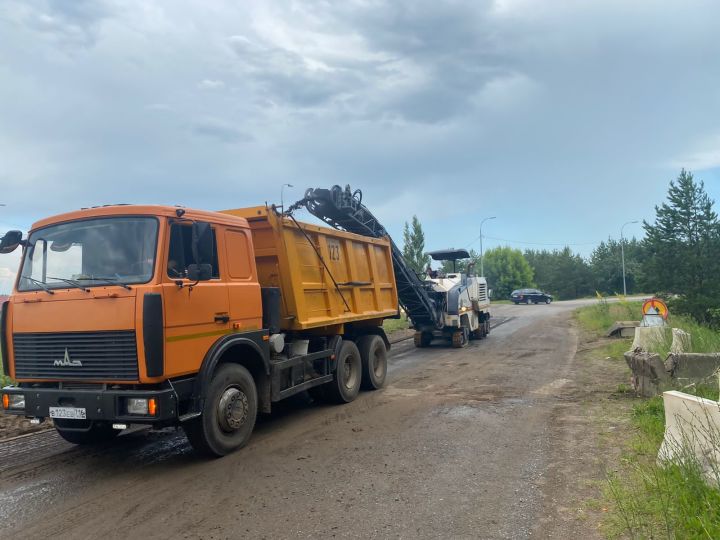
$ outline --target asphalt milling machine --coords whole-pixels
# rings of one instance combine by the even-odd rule
[[[466,250],[449,249],[428,253],[436,261],[453,261],[453,272],[432,271],[419,275],[407,264],[400,250],[380,222],[362,202],[362,193],[360,189],[352,190],[348,184],[344,189],[336,185],[330,189],[316,188],[307,190],[303,198],[289,207],[284,213],[292,218],[293,211],[304,207],[313,215],[333,228],[376,238],[388,237],[391,241],[393,266],[400,304],[407,315],[415,332],[414,341],[416,347],[428,347],[435,338],[449,340],[455,348],[466,346],[471,339],[482,339],[488,335],[490,328],[490,303],[486,278],[474,274],[474,264],[469,264],[466,272],[455,272],[457,261],[471,257]]]

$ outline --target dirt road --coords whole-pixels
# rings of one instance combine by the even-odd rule
[[[575,484],[592,466],[592,427],[582,419],[582,406],[593,390],[584,367],[575,361],[577,331],[570,323],[572,312],[581,302],[559,302],[547,306],[501,305],[494,312],[496,326],[489,338],[457,351],[440,345],[417,351],[410,340],[394,346],[386,389],[362,394],[358,400],[346,406],[320,405],[297,399],[261,421],[248,448],[219,460],[207,461],[195,456],[181,433],[135,433],[123,436],[112,446],[90,450],[66,444],[51,431],[0,444],[0,527],[12,538],[69,537],[275,538],[294,537],[461,538],[596,537],[594,526],[576,514],[583,488]]]

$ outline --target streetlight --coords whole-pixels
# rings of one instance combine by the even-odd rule
[[[480,275],[484,277],[483,255],[483,243],[482,226],[484,222],[489,220],[496,219],[496,215],[491,217],[485,218],[480,222],[480,262],[481,268]]]
[[[629,224],[636,224],[640,221],[634,220],[636,221],[629,221],[623,224],[621,228],[621,233],[620,237],[621,249],[622,269],[623,285],[623,293],[625,297],[627,295],[626,284],[625,264],[624,253],[624,240],[623,231],[625,226]]]
[[[294,187],[292,184],[286,183],[281,185],[281,207],[284,213],[283,193],[285,187],[293,188]]]

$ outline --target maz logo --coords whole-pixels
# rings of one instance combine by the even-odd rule
[[[56,367],[82,367],[83,363],[79,360],[73,360],[71,359],[67,348],[65,348],[64,358],[61,360],[55,360],[52,364]]]

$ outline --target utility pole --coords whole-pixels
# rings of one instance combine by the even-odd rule
[[[293,188],[294,187],[293,185],[288,183],[284,183],[281,187],[281,206],[283,213],[284,211],[283,192],[285,187]]]
[[[625,296],[627,295],[626,284],[625,260],[624,257],[624,240],[623,231],[625,226],[629,224],[634,224],[638,223],[637,219],[636,221],[629,221],[623,224],[621,228],[621,233],[620,237],[621,249],[622,269],[623,285],[623,295]]]
[[[483,239],[482,226],[484,222],[489,220],[496,219],[496,216],[491,216],[493,217],[484,218],[480,223],[480,276],[484,276],[483,253]]]

